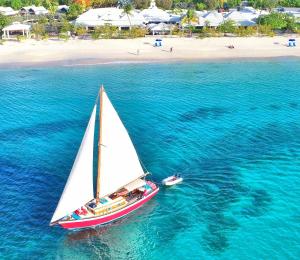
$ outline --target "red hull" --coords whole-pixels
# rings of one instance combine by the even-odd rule
[[[84,219],[75,221],[71,221],[59,222],[59,223],[63,228],[70,229],[75,229],[91,227],[99,225],[107,224],[108,223],[118,219],[127,215],[140,207],[152,198],[158,193],[159,189],[158,187],[157,189],[150,194],[146,197],[136,202],[131,205],[126,207],[123,209],[106,216],[97,217],[88,219]]]

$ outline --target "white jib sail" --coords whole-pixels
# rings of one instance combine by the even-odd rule
[[[102,125],[101,123],[102,131],[101,158],[100,173],[100,197],[113,193],[118,189],[145,174],[144,173],[135,149],[129,136],[126,129],[120,119],[118,115],[106,94],[103,90],[102,105]]]
[[[95,123],[96,109],[97,106],[95,105],[83,138],[74,163],[70,174],[59,202],[51,220],[51,223],[71,213],[82,206],[86,203],[94,198],[93,189],[93,160],[94,138]]]

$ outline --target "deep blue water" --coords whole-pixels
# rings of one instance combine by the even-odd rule
[[[68,67],[0,70],[0,189],[1,193],[0,214],[0,259],[299,259],[300,251],[300,60],[274,60],[267,61],[192,63],[137,65],[117,65],[86,67]],[[50,220],[68,176],[101,83],[105,84],[106,90],[124,122],[145,165],[157,182],[178,171],[185,177],[182,184],[168,189],[162,188],[157,197],[135,213],[111,226],[99,229],[71,232],[48,226]]]

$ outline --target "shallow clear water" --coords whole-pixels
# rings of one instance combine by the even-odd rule
[[[14,69],[0,70],[0,173],[1,202],[0,207],[0,258],[15,259],[268,259],[297,259],[300,254],[300,60],[275,60],[267,61],[162,64],[142,65],[118,65],[87,67],[66,67],[31,69]],[[109,227],[78,232],[71,232],[47,226],[50,220],[66,181],[78,148],[101,82],[105,84],[108,93],[130,133],[142,160],[157,182],[178,171],[185,177],[182,184],[168,189],[162,188],[159,194],[145,206],[128,217]]]

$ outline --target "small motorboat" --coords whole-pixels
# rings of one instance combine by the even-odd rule
[[[183,181],[183,178],[178,175],[174,175],[169,177],[168,177],[163,180],[162,183],[163,185],[168,186],[172,186],[177,184]]]

